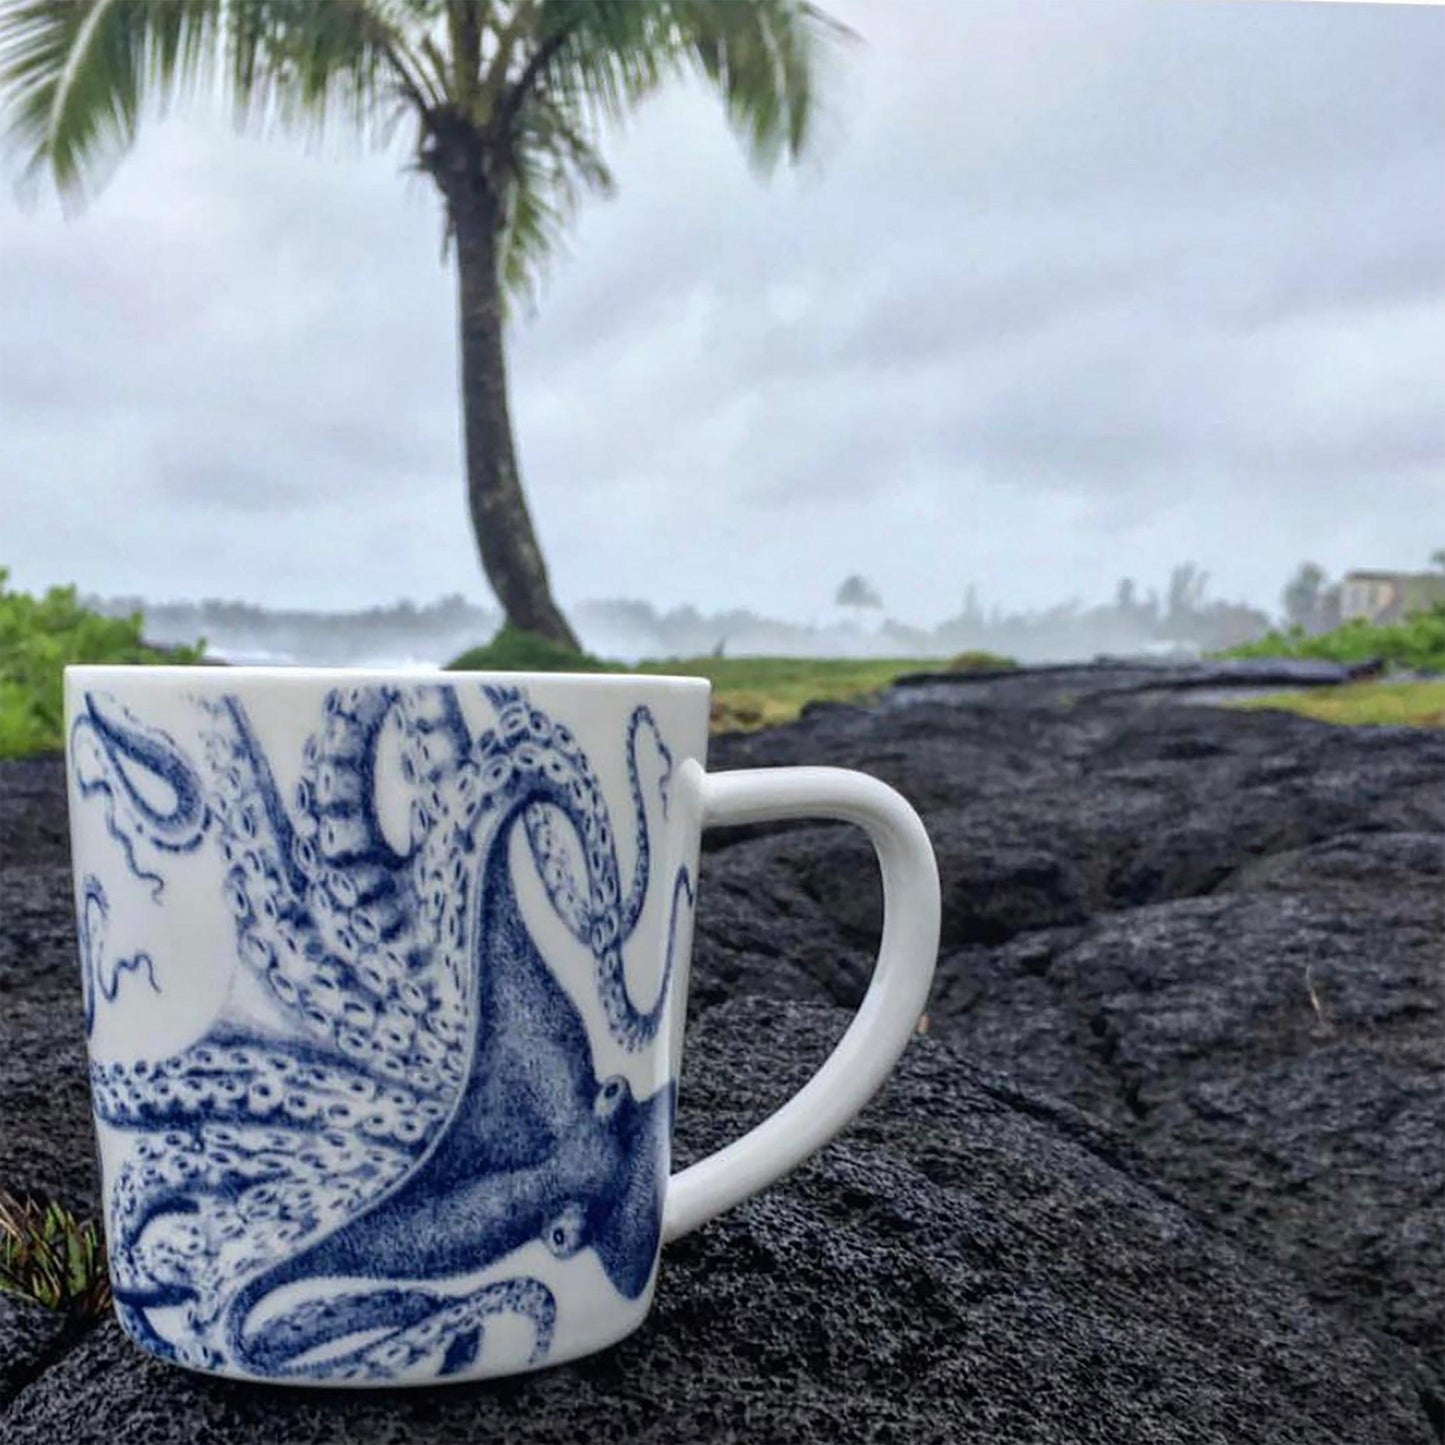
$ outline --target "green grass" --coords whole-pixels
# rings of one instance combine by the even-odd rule
[[[41,599],[8,589],[8,569],[0,568],[0,757],[16,757],[63,747],[62,670],[70,663],[198,662],[202,647],[157,650],[142,643],[140,615],[119,619],[105,617],[79,606],[74,587],[52,588]]]
[[[1351,621],[1330,632],[1306,637],[1301,631],[1271,632],[1262,638],[1219,654],[1226,657],[1290,657],[1322,659],[1348,663],[1378,658],[1395,668],[1445,673],[1445,604],[1438,604],[1429,610],[1411,615],[1398,624],[1375,626],[1363,621]]]
[[[638,672],[708,677],[713,684],[712,724],[715,731],[756,729],[780,725],[795,719],[807,704],[820,701],[863,702],[874,698],[900,676],[921,671],[974,671],[1013,668],[1013,660],[984,652],[969,652],[952,659],[824,659],[757,657],[672,659],[638,664]]]
[[[751,730],[778,725],[794,720],[808,703],[818,701],[863,701],[875,696],[901,674],[939,668],[938,659],[814,659],[763,657],[705,657],[640,663],[638,672],[706,677],[713,683],[712,721],[715,730]]]
[[[450,670],[633,672],[645,674],[705,677],[713,683],[712,719],[714,730],[748,730],[778,725],[795,719],[810,701],[858,701],[874,697],[900,675],[916,671],[1007,668],[1016,665],[1009,659],[983,652],[965,653],[949,662],[932,659],[822,659],[759,657],[706,657],[645,661],[631,666],[567,650],[547,640],[516,629],[503,628],[489,644],[465,652],[447,665]]]
[[[1363,682],[1332,687],[1280,692],[1243,700],[1231,705],[1247,708],[1285,710],[1330,723],[1349,725],[1386,725],[1432,727],[1445,727],[1445,681],[1392,683]]]
[[[625,670],[620,665],[577,651],[533,633],[506,625],[486,644],[466,651],[446,665],[448,671],[601,672]]]

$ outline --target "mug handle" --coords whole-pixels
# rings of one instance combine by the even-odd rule
[[[750,1132],[672,1177],[665,1195],[663,1241],[675,1240],[776,1181],[832,1139],[873,1098],[912,1036],[928,995],[939,943],[940,897],[937,867],[930,841],[916,812],[894,789],[866,774],[836,768],[812,767],[742,770],[708,775],[695,765],[704,827],[769,822],[793,818],[833,819],[857,824],[870,836],[880,863],[884,894],[884,920],[879,953],[869,987],[851,1025],[821,1068],[797,1094]]]

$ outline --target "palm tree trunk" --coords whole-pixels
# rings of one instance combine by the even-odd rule
[[[551,594],[547,570],[521,486],[509,413],[497,244],[500,208],[474,168],[464,181],[445,186],[458,260],[461,383],[469,511],[483,568],[511,624],[580,651],[577,639]]]

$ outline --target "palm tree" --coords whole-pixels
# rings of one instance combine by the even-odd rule
[[[719,92],[729,120],[764,171],[783,153],[795,159],[809,137],[819,59],[827,42],[847,32],[804,0],[8,0],[0,14],[0,83],[8,103],[10,140],[23,152],[30,177],[47,172],[68,201],[83,197],[134,140],[141,115],[206,85],[220,88],[241,123],[291,133],[314,133],[339,119],[372,144],[386,144],[399,121],[413,125],[415,162],[441,192],[458,278],[461,374],[468,504],[483,568],[511,623],[575,648],[577,640],[554,600],[519,476],[508,403],[504,338],[507,299],[534,298],[542,267],[584,192],[610,193],[613,179],[597,148],[599,134],[670,78],[696,73]]]

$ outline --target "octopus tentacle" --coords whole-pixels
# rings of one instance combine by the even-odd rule
[[[185,1362],[203,1363],[208,1349],[220,1348],[218,1331],[237,1280],[252,1276],[304,1241],[363,1209],[376,1192],[402,1177],[414,1161],[414,1151],[389,1141],[359,1140],[341,1131],[299,1132],[282,1127],[208,1125],[148,1135],[120,1175],[111,1198],[112,1273],[116,1294],[132,1311],[192,1298],[191,1328],[183,1343]],[[214,1301],[203,1314],[200,1300]]]
[[[367,1140],[415,1151],[447,1112],[438,1094],[382,1080],[367,1072],[266,1039],[212,1036],[158,1063],[91,1065],[92,1104],[99,1118],[117,1128],[150,1130],[191,1127],[200,1124],[264,1123],[306,1134],[355,1127]]]
[[[335,1047],[357,1067],[435,1090],[457,1080],[447,1019],[449,1001],[435,985],[438,921],[426,898],[440,886],[430,874],[424,845],[440,821],[439,790],[464,766],[467,734],[453,695],[439,688],[402,696],[396,689],[336,689],[327,696],[324,729],[309,741],[290,824],[261,839],[257,814],[283,811],[244,726],[221,730],[218,738],[230,794],[219,803],[223,844],[233,862],[227,881],[243,960],[264,980],[274,998],[314,1035]],[[376,767],[380,735],[392,724],[400,735],[401,775],[411,803],[404,839],[390,838],[377,809]]]
[[[650,731],[663,764],[663,772],[657,784],[664,820],[668,811],[670,786],[674,760],[649,707],[642,705],[634,709],[630,717],[626,744],[630,788],[634,811],[637,840],[637,850],[633,881],[622,910],[622,931],[624,939],[633,933],[645,903],[650,873],[650,850],[646,808],[641,785],[637,757],[637,739],[640,730],[645,727]]]
[[[87,875],[83,881],[78,916],[78,940],[81,959],[83,1007],[87,1036],[94,1034],[97,994],[107,1002],[114,1002],[118,997],[122,979],[127,974],[143,975],[154,993],[161,992],[154,971],[154,960],[144,951],[111,961],[107,978],[105,947],[105,935],[109,917],[109,903],[104,888],[94,875]]]
[[[518,694],[492,694],[492,701],[501,708],[497,733],[506,744],[526,740],[546,750],[546,772],[557,796],[529,804],[523,815],[533,858],[552,906],[574,935],[594,953],[599,993],[613,1037],[631,1051],[643,1047],[654,1037],[665,1009],[671,979],[673,950],[670,945],[656,999],[649,1009],[638,1008],[628,989],[622,946],[636,930],[650,882],[651,852],[646,805],[638,759],[638,737],[644,728],[651,732],[664,767],[657,786],[665,818],[674,761],[649,707],[635,707],[629,719],[626,743],[627,767],[636,828],[636,854],[632,882],[623,897],[616,848],[606,804],[590,764],[568,731],[527,706]],[[575,876],[565,830],[571,830],[581,850],[587,881],[585,893]],[[678,896],[674,891],[672,929],[675,935]]]
[[[523,1277],[495,1282],[459,1296],[413,1288],[387,1288],[310,1301],[267,1324],[263,1335],[251,1341],[233,1333],[231,1344],[238,1357],[274,1376],[339,1382],[407,1371],[430,1356],[438,1359],[438,1377],[460,1372],[478,1356],[487,1318],[500,1314],[516,1314],[531,1321],[534,1339],[528,1363],[539,1364],[548,1354],[555,1326],[556,1302],[553,1293],[538,1279]],[[347,1337],[371,1332],[383,1327],[387,1333],[351,1351],[308,1362],[304,1356]]]
[[[194,766],[168,733],[143,723],[118,701],[103,694],[88,693],[70,731],[70,752],[81,797],[103,796],[107,833],[121,845],[131,875],[148,884],[157,899],[165,886],[161,875],[140,865],[135,852],[136,838],[167,852],[187,852],[199,845],[208,820],[203,788]],[[129,769],[147,776],[170,794],[170,806],[160,805],[137,786]]]
[[[599,993],[613,1038],[630,1050],[640,1049],[656,1035],[668,994],[672,966],[669,958],[652,1007],[639,1009],[628,991],[622,945],[635,929],[649,881],[650,859],[646,807],[639,775],[636,740],[644,726],[652,731],[665,764],[660,788],[665,811],[673,760],[649,708],[639,706],[630,717],[627,741],[628,770],[637,826],[637,861],[627,899],[622,899],[615,841],[605,800],[587,757],[569,731],[530,705],[518,690],[493,688],[486,693],[498,713],[495,724],[478,738],[475,751],[484,787],[503,790],[518,774],[531,780],[531,793],[523,814],[535,862],[553,907],[594,955]],[[564,821],[580,845],[587,883],[586,896],[572,872],[558,821]],[[475,821],[478,803],[456,814],[464,829]],[[499,799],[489,796],[479,806],[496,808]]]
[[[657,789],[664,819],[667,815],[673,759],[649,707],[643,705],[634,709],[629,719],[626,747],[629,786],[635,820],[636,854],[632,880],[624,898],[619,897],[619,937],[624,941],[632,936],[641,914],[649,887],[651,854],[646,804],[638,760],[638,735],[644,727],[651,732],[664,768]],[[561,809],[534,804],[524,816],[530,845],[552,905],[580,942],[589,943],[593,916],[588,895],[578,884],[558,822],[567,822]],[[606,808],[585,755],[574,745],[558,749],[582,778],[582,795],[593,808]],[[618,878],[618,893],[622,891],[614,849],[608,849],[598,869],[603,878]],[[570,734],[557,727],[551,740],[558,747],[557,734],[563,734],[571,744]]]

